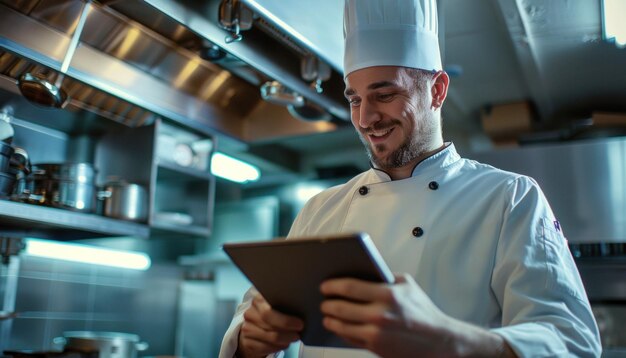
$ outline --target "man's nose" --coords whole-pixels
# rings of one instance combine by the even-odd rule
[[[372,126],[372,125],[380,120],[380,114],[375,104],[367,100],[363,99],[361,102],[359,110],[359,123],[360,127],[364,128],[368,128]]]

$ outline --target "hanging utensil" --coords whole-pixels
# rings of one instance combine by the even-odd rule
[[[310,101],[306,101],[302,106],[288,105],[287,108],[289,113],[296,118],[305,121],[328,121],[333,117],[324,108]]]
[[[243,37],[240,32],[251,29],[254,18],[253,12],[248,8],[239,0],[222,0],[219,7],[219,12],[218,16],[220,27],[230,32],[225,38],[225,43],[229,44],[235,42],[241,41]]]
[[[57,108],[62,108],[67,104],[68,98],[67,94],[62,90],[61,85],[76,49],[91,5],[91,1],[87,1],[83,7],[79,19],[76,29],[67,49],[59,74],[55,83],[53,84],[46,79],[37,74],[27,73],[21,76],[18,82],[18,87],[23,96],[31,102],[39,106]]]
[[[291,105],[298,107],[304,105],[305,101],[303,96],[296,92],[289,89],[281,83],[277,81],[268,81],[261,86],[260,90],[262,99],[266,101],[274,104],[286,106]]]

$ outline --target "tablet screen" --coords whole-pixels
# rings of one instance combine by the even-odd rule
[[[302,333],[302,342],[307,345],[333,347],[349,347],[347,343],[324,328],[322,324],[322,315],[320,311],[320,305],[324,297],[318,288],[325,279],[344,277],[351,277],[376,282],[393,283],[393,275],[367,234],[362,233],[308,238],[294,238],[269,241],[226,244],[222,247],[232,260],[273,308],[278,311],[300,317],[305,321],[305,327]]]

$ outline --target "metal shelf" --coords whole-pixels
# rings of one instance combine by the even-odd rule
[[[129,236],[147,238],[150,231],[148,225],[113,219],[93,214],[75,212],[68,210],[10,201],[0,200],[0,232],[6,235],[25,236],[34,236],[43,238],[66,239],[76,239],[113,236]]]
[[[211,253],[195,255],[183,256],[179,257],[178,262],[181,266],[195,266],[214,267],[228,265],[233,265],[232,261],[229,258],[223,251],[217,251]]]
[[[202,237],[208,237],[210,234],[210,230],[205,226],[191,225],[181,225],[155,221],[151,223],[151,227],[153,231],[159,234],[163,234],[169,236]]]

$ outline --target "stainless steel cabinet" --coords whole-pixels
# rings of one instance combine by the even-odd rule
[[[63,110],[53,111],[34,108],[20,99],[11,98],[19,104],[12,123],[16,132],[13,144],[27,150],[32,163],[90,162],[98,169],[96,184],[100,186],[113,179],[139,184],[148,191],[149,218],[147,222],[136,222],[113,219],[97,213],[76,212],[59,208],[6,200],[0,200],[0,234],[15,236],[30,236],[64,240],[94,237],[127,236],[142,237],[157,236],[181,236],[208,237],[211,231],[215,179],[210,172],[210,160],[214,147],[214,138],[210,135],[172,124],[157,117],[149,126],[129,127],[85,111],[67,114]],[[79,122],[88,116],[97,117],[81,127]],[[61,121],[55,117],[68,117]]]
[[[153,203],[150,218],[150,224],[155,234],[194,236],[207,237],[211,232],[213,209],[215,179],[210,170],[210,160],[215,147],[214,138],[193,132],[159,120],[156,124],[157,137],[155,142],[156,152],[154,159],[155,174],[153,178]]]

